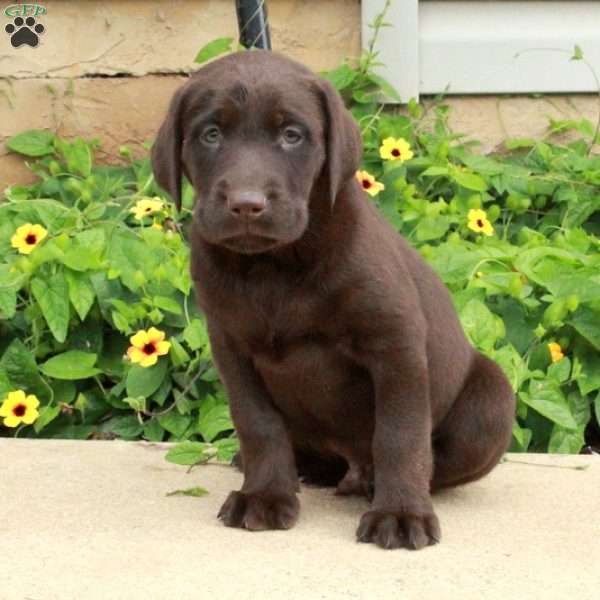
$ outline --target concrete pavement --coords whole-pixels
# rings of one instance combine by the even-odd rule
[[[361,498],[335,498],[332,490],[303,487],[300,498],[303,511],[298,525],[290,531],[252,533],[223,527],[215,516],[228,491],[239,487],[242,476],[229,466],[200,466],[190,471],[164,461],[165,445],[104,441],[43,441],[0,439],[0,600],[125,600],[214,598],[218,600],[423,599],[579,600],[598,599],[600,591],[600,457],[578,456],[510,455],[509,460],[533,463],[505,462],[483,481],[437,495],[433,501],[442,525],[442,544],[417,552],[403,550],[387,551],[354,542],[354,531],[367,502]],[[201,485],[210,491],[206,497],[165,496],[169,491]]]

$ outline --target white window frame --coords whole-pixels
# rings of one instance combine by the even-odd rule
[[[386,18],[394,26],[381,29],[376,49],[380,51],[379,59],[384,65],[379,72],[393,84],[404,102],[423,94],[472,94],[576,92],[597,92],[596,81],[583,62],[568,60],[576,43],[581,47],[585,57],[595,68],[600,78],[600,0],[393,0]],[[362,39],[364,48],[373,34],[368,25],[382,9],[386,0],[362,0]],[[552,51],[561,48],[564,52]]]

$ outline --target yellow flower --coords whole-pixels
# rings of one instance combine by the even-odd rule
[[[3,422],[6,427],[16,427],[23,422],[28,425],[33,423],[38,418],[39,414],[37,409],[39,405],[39,401],[35,395],[26,395],[22,389],[8,393],[0,408],[0,417],[5,417]]]
[[[369,195],[374,196],[385,189],[384,183],[377,182],[373,176],[366,171],[356,171],[356,177],[365,192],[366,191]]]
[[[34,249],[47,235],[47,230],[39,224],[27,223],[17,228],[15,233],[11,238],[11,245],[23,254],[30,254]]]
[[[153,327],[147,330],[140,330],[129,339],[132,345],[128,348],[127,355],[133,363],[138,363],[143,367],[148,367],[156,364],[159,356],[164,355],[168,353],[171,345],[168,341],[164,341],[165,333]]]
[[[135,206],[130,209],[130,210],[134,215],[136,219],[140,220],[144,217],[155,213],[162,210],[164,204],[162,200],[158,197],[151,198],[145,197],[136,202]]]
[[[409,144],[405,139],[388,137],[389,138],[384,139],[380,148],[380,155],[383,160],[398,160],[402,162],[411,159],[414,155]]]
[[[556,342],[552,342],[547,344],[549,350],[551,355],[551,358],[553,363],[560,361],[564,356],[560,345]]]
[[[482,233],[487,236],[491,236],[494,232],[493,227],[487,217],[486,212],[480,209],[471,209],[468,214],[468,227],[475,232]]]

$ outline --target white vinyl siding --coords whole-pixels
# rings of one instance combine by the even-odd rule
[[[377,47],[383,67],[380,72],[398,89],[403,101],[419,95],[440,93],[457,94],[554,92],[596,92],[596,84],[592,75],[581,61],[568,61],[576,43],[582,48],[585,58],[593,65],[600,76],[600,1],[596,0],[461,0],[394,0],[386,20],[394,26],[382,29]],[[365,48],[372,32],[368,25],[381,10],[386,0],[362,0],[362,35]],[[561,48],[565,53],[554,51]]]

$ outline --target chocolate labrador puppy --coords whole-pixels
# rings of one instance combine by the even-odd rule
[[[354,178],[362,155],[359,130],[334,88],[299,64],[274,53],[255,51],[229,55],[204,66],[175,94],[152,151],[156,181],[180,204],[182,173],[192,182],[196,195],[192,233],[192,273],[199,304],[206,316],[214,359],[225,386],[240,444],[244,475],[243,487],[229,495],[218,515],[227,526],[258,530],[291,528],[299,516],[298,471],[320,480],[335,478],[339,494],[365,494],[373,501],[358,525],[357,539],[386,548],[421,548],[440,540],[440,530],[429,493],[480,478],[494,467],[509,444],[515,401],[510,385],[498,366],[474,350],[465,338],[447,290],[434,272],[382,217]]]

